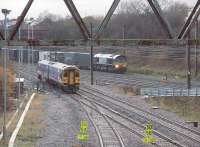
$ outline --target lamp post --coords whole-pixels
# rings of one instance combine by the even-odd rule
[[[6,73],[7,67],[7,50],[8,49],[4,48],[4,67],[3,65],[4,69],[3,71],[4,75],[3,85],[4,89],[3,87],[4,104],[3,119],[3,138],[5,142],[6,140],[6,119],[7,103],[7,71]],[[4,21],[4,27],[5,39],[6,44],[7,42],[7,18],[8,14],[12,11],[7,9],[2,9],[2,13],[3,13],[5,18]]]
[[[21,61],[23,65],[23,61],[21,60],[22,54],[22,47],[19,47],[18,62],[18,97],[17,101],[18,105],[17,103],[18,111],[20,106],[20,102],[21,88],[21,80],[20,67]],[[20,25],[18,32],[18,39],[20,42],[21,38],[21,27]]]
[[[31,39],[33,39],[34,36],[33,35],[34,35],[33,24],[31,27],[31,24],[34,22],[34,18],[30,18],[28,21],[28,40]],[[30,34],[30,25],[32,31],[32,37]]]
[[[34,18],[30,18],[28,21],[28,40],[33,40],[34,36],[33,37],[34,33],[33,27],[32,23],[34,22]],[[31,62],[33,65],[33,47],[31,47],[31,58],[30,56],[30,52],[28,48],[28,64],[32,65],[31,64]],[[31,74],[31,71],[32,67],[31,69],[29,65],[29,70]],[[31,75],[30,80],[32,80],[32,76]],[[30,29],[31,27],[31,32],[33,33],[30,33]],[[32,60],[32,62],[30,61]],[[31,34],[33,35],[30,35]]]
[[[93,40],[93,25],[91,22],[90,26],[91,28],[90,41],[91,48],[90,55],[90,68],[91,72],[90,70],[91,76],[91,85],[93,85],[94,84],[93,79],[94,81],[94,77],[93,68],[94,68],[93,63],[93,47],[94,49]]]

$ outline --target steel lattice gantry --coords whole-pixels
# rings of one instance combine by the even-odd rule
[[[190,31],[193,26],[195,21],[197,20],[200,13],[200,0],[197,0],[197,2],[191,13],[188,18],[181,31],[179,35],[178,34],[178,39],[183,39],[188,36],[189,31]]]
[[[157,17],[160,23],[168,38],[172,39],[173,38],[172,31],[171,27],[169,23],[165,18],[163,14],[160,6],[157,0],[147,0],[152,9]]]
[[[119,4],[120,0],[114,0],[114,1],[107,14],[102,22],[99,27],[95,35],[95,39],[100,39],[98,38],[102,35],[101,34],[106,27],[114,12]]]
[[[82,19],[77,9],[72,0],[64,0],[65,3],[69,10],[71,14],[78,26],[85,40],[88,40],[90,37],[90,33],[86,26],[86,25]],[[22,13],[18,19],[17,22],[12,31],[9,39],[12,40],[14,39],[14,37],[16,34],[27,13],[31,6],[34,0],[29,0],[27,4]],[[110,19],[117,7],[120,1],[121,0],[114,0],[113,4],[112,5],[105,18],[99,27],[99,30],[97,31],[97,35],[94,36],[100,36],[101,33],[106,26]]]
[[[78,26],[85,40],[88,40],[90,37],[90,33],[86,25],[80,15],[74,3],[73,4],[73,0],[64,0],[64,2],[68,8],[71,14]],[[167,37],[171,39],[173,38],[172,30],[169,23],[168,23],[167,19],[165,19],[159,4],[157,0],[147,0],[152,9],[159,21],[162,27],[165,32]],[[198,0],[194,8],[184,26],[181,32],[178,37],[179,39],[183,39],[186,35],[187,37],[188,32],[192,26],[194,22],[198,17],[200,13],[200,1]],[[120,0],[114,0],[109,10],[99,27],[95,35],[95,39],[99,39],[103,31],[106,27],[114,12],[119,4]],[[18,18],[16,23],[13,29],[9,38],[9,40],[13,40],[20,26],[24,19],[32,4],[34,0],[29,0],[26,6],[19,17]],[[4,37],[0,32],[0,38],[3,39],[4,39]]]
[[[90,34],[87,28],[86,27],[86,26],[77,10],[72,0],[64,0],[64,1],[73,17],[74,18],[76,23],[78,24],[79,28],[81,31],[83,35],[84,39],[88,39],[90,35],[88,34]],[[18,17],[17,21],[13,29],[9,38],[9,40],[13,40],[20,26],[24,19],[32,4],[34,0],[29,0],[26,6],[20,16],[21,17]]]
[[[73,17],[78,25],[82,33],[83,37],[87,40],[89,37],[90,39],[90,33],[81,17],[72,0],[64,0],[64,1],[70,12]]]
[[[16,24],[13,29],[9,38],[9,40],[13,40],[13,39],[17,32],[24,19],[32,4],[34,0],[29,0],[21,15],[18,17]]]
[[[4,37],[0,31],[0,37],[3,41],[4,39]]]
[[[85,40],[88,40],[90,37],[90,33],[81,17],[72,0],[64,0],[65,3],[78,26]],[[147,0],[152,8],[158,19],[166,33],[169,38],[173,38],[172,37],[169,25],[166,20],[161,13],[161,10],[156,0]],[[95,39],[98,39],[101,35],[103,31],[106,27],[114,12],[119,4],[120,0],[114,0],[114,1],[107,14],[98,28],[98,29],[95,35]],[[11,40],[13,40],[20,26],[24,19],[32,4],[34,0],[29,0],[26,6],[18,19],[16,24],[13,29],[9,38]],[[3,36],[0,35],[2,38]]]

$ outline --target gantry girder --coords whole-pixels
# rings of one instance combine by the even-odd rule
[[[75,21],[79,28],[85,40],[88,40],[90,37],[90,33],[87,27],[79,13],[74,3],[73,4],[73,0],[64,0],[64,1],[70,12]],[[173,36],[172,30],[169,23],[168,22],[165,18],[163,14],[160,6],[157,1],[158,0],[147,0],[152,9],[160,23],[168,38],[172,40]],[[180,33],[178,37],[179,39],[183,39],[186,35],[187,37],[188,32],[192,26],[194,22],[198,17],[200,13],[200,1],[198,0],[197,3],[194,8]],[[99,26],[97,30],[95,35],[95,39],[99,39],[100,38],[102,33],[106,27],[108,23],[116,9],[119,4],[120,0],[114,0],[108,12],[102,22]],[[16,23],[13,29],[9,38],[9,40],[13,40],[20,26],[29,10],[34,0],[29,0],[26,6],[19,17],[18,18]],[[4,37],[0,32],[0,38],[4,39]]]
[[[82,19],[72,0],[64,0],[65,3],[74,19],[79,27],[81,32],[82,32],[82,34],[84,38],[84,39],[88,40],[86,39],[90,38],[90,33],[86,26],[86,25]]]
[[[114,0],[114,3],[113,1],[112,5],[109,10],[107,14],[100,25],[95,35],[95,39],[99,39],[99,38],[101,35],[103,31],[106,27],[108,23],[116,9],[119,4],[120,0]]]
[[[160,6],[157,0],[147,0],[153,11],[157,17],[160,23],[168,38],[172,39],[173,38],[172,31],[171,27],[168,22],[167,19],[166,20],[163,14]]]
[[[72,0],[64,0],[64,1],[70,12],[75,21],[79,28],[85,40],[88,40],[90,37],[90,33],[86,26],[86,25],[80,15],[77,9]],[[100,35],[108,23],[110,19],[117,7],[120,1],[121,0],[114,0],[114,1],[105,18],[100,25],[96,35],[94,36],[100,36]],[[12,40],[14,39],[14,37],[16,34],[27,13],[31,6],[34,0],[29,0],[27,4],[22,13],[17,21],[17,22],[12,31],[9,39]]]
[[[32,4],[34,0],[29,0],[26,6],[19,17],[18,18],[16,23],[13,29],[9,38],[9,40],[13,40],[13,39],[17,32],[24,19]]]
[[[88,34],[90,34],[86,26],[77,10],[73,2],[71,1],[73,0],[64,0],[64,1],[73,17],[75,20],[75,21],[78,25],[84,38],[85,39],[87,40],[88,39],[90,35]],[[19,28],[31,6],[34,0],[29,0],[26,6],[21,14],[17,20],[17,21],[13,29],[9,38],[9,40],[13,40]]]
[[[197,20],[200,13],[200,0],[197,0],[197,2],[195,6],[191,12],[189,16],[182,29],[181,30],[180,34],[178,35],[178,39],[183,39],[188,36],[188,34],[194,24],[195,21]]]
[[[5,40],[5,39],[1,32],[0,33],[0,38],[1,40]]]
[[[80,15],[77,9],[72,0],[64,0],[65,3],[69,10],[71,14],[78,26],[85,40],[88,40],[90,37],[90,33]],[[108,12],[100,25],[95,35],[95,39],[99,39],[103,31],[106,27],[114,12],[119,4],[120,0],[114,0],[114,1]],[[163,28],[166,32],[168,37],[171,38],[172,38],[171,32],[170,31],[169,26],[164,18],[160,13],[161,13],[161,9],[159,7],[158,3],[152,1],[155,1],[153,0],[147,0],[152,8],[154,12],[158,18]],[[32,4],[34,0],[29,0],[27,4],[22,13],[18,19],[15,26],[14,27],[9,38],[11,40],[13,40],[20,26],[24,19]]]

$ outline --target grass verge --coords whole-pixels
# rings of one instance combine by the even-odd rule
[[[200,97],[154,97],[147,100],[147,101],[150,105],[154,106],[158,106],[162,109],[175,113],[186,121],[195,121],[200,122],[200,106],[199,108],[200,102]]]
[[[128,71],[127,73],[131,74],[134,73],[147,75],[158,76],[166,76],[166,74],[169,78],[173,78],[175,77],[177,79],[182,79],[186,78],[186,76],[185,72],[182,71],[182,72],[179,71],[167,70],[156,69],[144,67],[130,67],[129,66]]]
[[[34,147],[37,140],[41,138],[42,137],[42,133],[43,129],[45,126],[43,119],[44,112],[43,103],[44,99],[45,101],[45,96],[41,95],[36,95],[35,99],[34,99],[26,116],[21,129],[20,130],[17,136],[15,143],[16,146],[25,147]]]

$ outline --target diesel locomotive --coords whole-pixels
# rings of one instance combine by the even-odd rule
[[[38,62],[38,67],[37,71],[38,79],[41,81],[47,81],[52,84],[56,85],[62,89],[63,89],[63,91],[75,93],[79,90],[80,82],[80,71],[76,66],[64,64],[63,63],[55,62],[44,60]]]
[[[94,56],[94,69],[100,71],[113,72],[118,73],[122,73],[126,72],[127,68],[127,61],[126,57],[122,55],[106,54],[97,54],[95,55]]]

